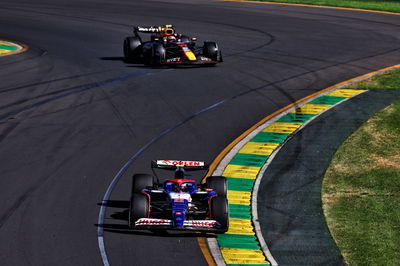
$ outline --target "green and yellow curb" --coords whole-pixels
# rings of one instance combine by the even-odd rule
[[[25,45],[24,45],[13,42],[2,40],[0,40],[0,57],[3,56],[13,55],[16,54],[21,53],[27,50],[29,48]]]
[[[262,169],[275,151],[293,134],[295,133],[317,116],[325,111],[346,100],[365,91],[363,90],[334,89],[304,103],[296,105],[282,113],[274,117],[274,122],[264,124],[264,127],[260,126],[253,130],[256,134],[247,134],[249,139],[241,144],[237,142],[236,150],[232,153],[235,147],[231,147],[229,162],[225,162],[222,175],[226,177],[228,185],[229,219],[229,230],[223,235],[218,235],[216,239],[220,251],[220,255],[226,265],[271,265],[270,259],[265,253],[266,244],[260,244],[259,237],[254,226],[254,216],[252,210],[252,198],[254,195],[254,185]],[[276,261],[271,264],[276,266]]]

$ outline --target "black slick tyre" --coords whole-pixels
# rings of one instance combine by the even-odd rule
[[[149,205],[149,201],[148,197],[144,194],[140,193],[133,193],[130,200],[129,219],[129,227],[133,228],[134,226],[135,228],[135,223],[138,219],[143,218],[148,218],[149,214],[149,210],[150,206]]]
[[[154,183],[154,181],[153,176],[146,174],[134,174],[132,178],[132,193],[136,193],[140,192],[144,189],[149,187],[153,187]]]
[[[217,196],[217,197],[212,198],[211,203],[211,219],[215,220],[220,223],[221,227],[218,231],[219,233],[223,233],[227,231],[229,227],[229,219],[228,202],[226,198],[226,197]]]
[[[141,49],[141,40],[137,37],[127,37],[124,41],[123,49],[124,53],[124,57],[125,61],[130,62],[134,62],[139,60],[140,59]]]
[[[216,62],[219,61],[220,53],[218,47],[218,46],[215,42],[205,41],[203,47],[203,54],[206,58],[207,57]]]
[[[219,197],[226,197],[227,193],[227,185],[226,178],[222,176],[208,176],[206,180],[206,187],[209,188],[213,189],[217,193]]]

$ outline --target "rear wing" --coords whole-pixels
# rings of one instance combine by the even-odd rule
[[[158,33],[167,35],[171,35],[175,33],[175,31],[173,27],[173,25],[166,25],[162,26],[152,26],[148,27],[140,26],[135,26],[134,29],[134,33],[137,38],[139,36],[138,33]]]
[[[134,29],[135,32],[150,33],[155,33],[160,32],[161,28],[162,27],[155,26],[145,27],[141,26],[138,26],[134,27]]]
[[[152,168],[156,168],[168,170],[174,170],[178,168],[182,168],[186,170],[187,171],[204,170],[208,170],[208,165],[203,161],[192,161],[172,160],[152,160],[151,164]]]

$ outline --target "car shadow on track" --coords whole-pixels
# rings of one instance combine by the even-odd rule
[[[216,67],[213,65],[214,66],[200,65],[170,65],[152,66],[144,65],[142,61],[142,60],[127,61],[124,57],[101,57],[98,59],[108,61],[120,61],[125,63],[127,68],[128,67],[140,68],[153,69],[178,69],[176,68],[183,69],[188,69],[210,67]]]
[[[128,226],[129,212],[129,201],[117,200],[110,200],[105,203],[98,203],[99,206],[103,205],[112,208],[118,208],[123,210],[117,211],[110,215],[111,218],[107,219],[109,221],[115,221],[115,223],[99,224],[95,224],[96,227],[102,226],[105,232],[109,232],[123,234],[139,235],[159,237],[215,237],[215,234],[211,233],[203,232],[183,231],[161,230],[136,230],[132,229]],[[122,221],[124,223],[118,223]]]

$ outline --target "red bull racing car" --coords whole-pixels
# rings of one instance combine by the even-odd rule
[[[143,63],[150,66],[171,65],[214,65],[222,61],[222,54],[218,47],[217,43],[210,41],[205,41],[201,47],[196,44],[196,38],[189,38],[188,36],[176,33],[172,25],[161,26],[143,27],[139,26],[135,27],[133,31],[134,35],[126,38],[123,45],[124,55],[125,62],[134,63]],[[150,41],[143,41],[139,33],[151,33]]]
[[[193,179],[186,179],[186,171],[201,170],[207,169],[204,162],[198,161],[154,160],[152,163],[152,169],[156,168],[175,171],[174,178],[166,180],[162,183],[158,181],[158,177],[146,174],[134,174],[132,182],[132,189],[130,201],[129,216],[129,226],[133,229],[145,229],[149,230],[156,229],[188,230],[212,232],[217,233],[225,233],[228,229],[228,207],[226,178],[221,176],[212,176],[207,178],[205,184],[197,184]]]

